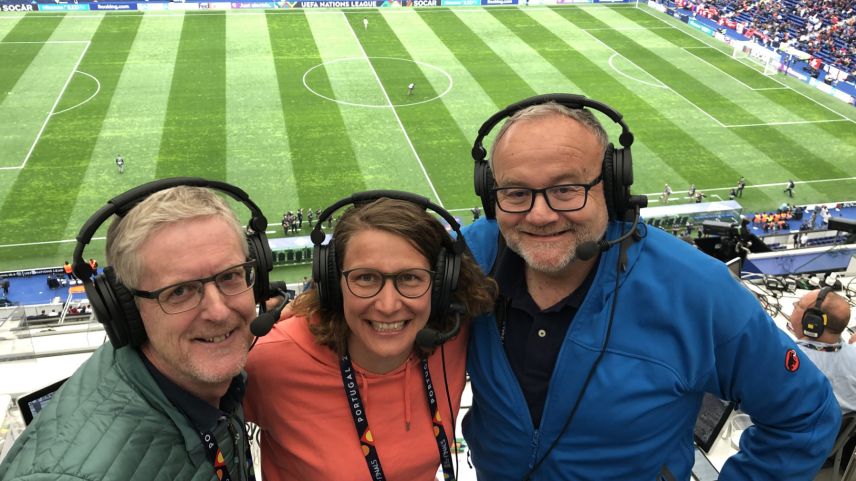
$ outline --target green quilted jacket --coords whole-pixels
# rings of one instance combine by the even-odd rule
[[[0,466],[0,481],[37,481],[108,480],[173,481],[177,480],[214,481],[218,479],[201,443],[200,435],[181,412],[177,411],[164,395],[145,367],[137,351],[127,347],[117,350],[105,343],[66,382],[16,442]],[[237,466],[246,466],[244,449],[235,449],[246,442],[243,426],[243,412],[240,408],[218,424],[214,432],[224,456],[232,481],[247,480],[247,471]]]

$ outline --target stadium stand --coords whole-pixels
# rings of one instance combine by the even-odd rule
[[[784,0],[780,1],[764,0],[714,0],[710,2],[694,2],[690,0],[677,0],[673,6],[687,10],[695,16],[711,19],[724,27],[729,28],[746,37],[766,46],[783,49],[788,46],[798,49],[820,60],[821,64],[808,62],[807,68],[815,70],[814,74],[820,74],[820,69],[823,65],[832,66],[847,73],[849,77],[834,79],[853,82],[853,74],[856,70],[856,0]]]

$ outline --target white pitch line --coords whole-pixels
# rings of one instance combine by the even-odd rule
[[[82,71],[76,71],[93,79],[96,83],[96,91],[86,99],[71,107],[65,109],[61,111],[53,113],[52,115],[58,115],[76,108],[86,103],[96,96],[100,91],[101,86],[100,82],[97,78],[92,75]]]
[[[47,241],[16,244],[0,244],[0,248],[39,245],[77,242],[75,238],[63,240]],[[799,181],[793,182],[797,185],[832,182],[849,181],[856,180],[856,176],[852,177],[836,178]],[[774,183],[746,185],[745,189],[754,189],[787,185],[787,182],[778,182]],[[706,188],[697,190],[704,192],[710,192],[727,191],[734,187],[725,187],[723,188]],[[651,201],[658,202],[657,197],[661,195],[661,192],[642,194],[652,198]],[[446,209],[450,212],[469,212],[471,208],[455,208],[453,209]],[[93,237],[92,240],[104,240],[106,237]],[[268,226],[278,226],[278,224],[273,223],[269,223]],[[680,200],[680,197],[674,197],[674,199]]]
[[[657,79],[655,78],[660,84],[656,84],[650,83],[645,81],[631,76],[625,73],[613,64],[613,59],[622,55],[615,53],[609,58],[608,62],[609,66],[617,73],[631,80],[636,81],[645,85],[651,86],[657,88],[668,89],[669,87],[665,85]]]
[[[851,122],[856,123],[856,120],[850,118],[826,105],[791,87],[785,84],[779,80],[773,77],[767,77],[786,88],[820,106]],[[658,16],[648,11],[644,8],[637,8],[637,9],[663,23],[672,27],[686,36],[696,40],[705,45],[718,51],[724,55],[728,55],[714,45],[710,44],[706,41],[689,34],[689,33],[678,27],[670,24]]]
[[[656,76],[647,71],[619,52],[595,36],[586,29],[583,28],[582,31],[591,38],[616,54],[620,55],[637,68],[664,85],[666,89],[685,100],[688,103],[693,106],[707,116],[721,127],[725,125],[715,117],[707,112],[699,106],[694,103],[663,82]]]
[[[38,242],[11,244],[0,245],[0,248],[13,247],[29,246],[40,245],[54,244],[67,243],[77,242],[77,239],[66,239],[64,240],[46,241]],[[104,240],[106,237],[94,237],[90,240]]]
[[[443,203],[430,178],[425,167],[397,113],[397,111],[391,100],[369,58],[355,32],[348,21],[347,16],[345,12],[341,12],[342,18],[351,31],[357,45],[361,51],[372,72],[375,77],[380,89],[386,100],[412,152],[416,159],[439,206],[443,208]]]
[[[68,40],[59,40],[55,41],[0,41],[0,44],[50,44],[54,43],[61,44],[84,43],[88,43],[91,41],[83,40],[78,41]]]
[[[727,125],[724,127],[729,128],[755,127],[762,126],[791,125],[814,124],[820,123],[841,122],[847,122],[847,119],[830,119],[826,120],[804,121],[794,121],[772,122],[763,123],[755,124],[749,124]]]
[[[19,170],[24,168],[28,161],[47,125],[51,117],[53,116],[57,106],[63,96],[65,91],[78,68],[90,45],[91,45],[91,41],[86,41],[84,48],[70,72],[67,79],[45,119],[38,133],[26,155],[21,165],[12,167],[0,167],[0,170]]]
[[[795,185],[822,183],[846,181],[856,180],[856,177],[845,177],[843,178],[820,179],[801,181],[794,181]],[[744,189],[754,189],[779,186],[786,186],[788,182],[774,182],[776,183],[758,184],[746,185]],[[697,191],[706,192],[727,191],[735,187],[725,187],[721,188],[698,188]],[[641,194],[650,197],[654,196],[654,197],[662,195],[662,192],[658,192],[652,193]]]
[[[693,53],[686,48],[680,47],[685,51],[697,59],[703,62],[739,83],[749,90],[755,90],[754,88],[748,85],[739,79],[728,73],[704,59]]]

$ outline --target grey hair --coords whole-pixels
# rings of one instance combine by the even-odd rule
[[[232,209],[214,190],[202,187],[178,186],[153,193],[133,208],[123,217],[115,216],[108,230],[106,242],[106,261],[113,269],[119,282],[130,288],[138,287],[141,279],[143,264],[138,254],[140,247],[158,228],[180,221],[199,217],[218,216],[227,221],[233,228],[241,243],[245,257],[249,256],[249,249],[246,239],[245,232]]]
[[[516,122],[539,119],[555,115],[559,115],[577,121],[594,134],[599,142],[605,154],[609,142],[608,135],[603,126],[591,111],[587,109],[572,109],[553,101],[531,106],[516,112],[503,124],[496,136],[491,148],[489,160],[489,165],[493,173],[493,160],[495,151],[502,138]]]

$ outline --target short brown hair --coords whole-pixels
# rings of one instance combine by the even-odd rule
[[[408,239],[417,250],[429,260],[430,265],[435,266],[441,250],[450,247],[452,240],[449,234],[437,219],[421,207],[409,201],[382,198],[372,202],[348,208],[336,225],[331,243],[336,253],[344,253],[349,240],[357,232],[374,229],[390,233]],[[316,323],[314,319],[309,324],[317,343],[332,348],[339,356],[345,353],[350,330],[345,320],[342,306],[338,305],[332,310],[322,309],[316,289],[312,289],[296,298],[293,307],[295,313],[310,318],[319,317]],[[470,254],[466,252],[462,256],[458,287],[452,294],[452,300],[465,306],[465,321],[491,310],[497,294],[497,287],[494,281],[484,275]],[[445,319],[436,320],[432,316],[427,327],[442,331],[450,329],[454,321],[450,313]],[[341,272],[344,256],[340,254],[337,258],[337,272]]]

